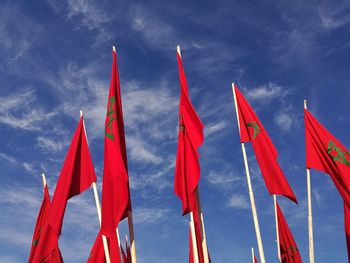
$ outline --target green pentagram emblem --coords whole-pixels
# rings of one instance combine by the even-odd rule
[[[37,246],[38,244],[38,242],[40,238],[40,236],[43,231],[43,227],[40,227],[39,233],[39,237],[33,241],[33,246]]]
[[[331,140],[330,140],[328,144],[328,147],[327,152],[331,157],[333,160],[339,162],[348,166],[350,166],[350,162],[349,161],[346,157],[346,156],[350,156],[349,152],[345,151],[340,148],[337,147],[335,143]],[[337,155],[334,156],[332,155],[331,154],[332,151],[335,151]]]
[[[247,125],[247,127],[252,127],[254,130],[253,139],[255,139],[257,135],[261,132],[261,130],[257,123],[254,121],[253,122],[249,122]]]
[[[110,139],[114,141],[113,126],[113,121],[116,121],[117,119],[117,112],[114,110],[113,109],[115,101],[115,96],[112,96],[109,100],[109,109],[106,115],[106,118],[110,117],[109,118],[108,122],[106,122],[105,127],[105,136],[106,136]],[[108,131],[109,128],[109,133]]]
[[[179,128],[183,133],[185,129],[185,128],[182,115],[180,113],[179,118]]]
[[[288,254],[292,257],[293,260],[294,258],[294,253],[299,251],[297,247],[296,246],[292,246],[292,245],[287,249],[289,250]]]

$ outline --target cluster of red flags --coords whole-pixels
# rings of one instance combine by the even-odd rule
[[[127,217],[131,208],[127,164],[126,150],[123,117],[118,71],[115,51],[114,49],[112,72],[105,125],[104,160],[102,199],[102,215],[101,230],[98,234],[96,240],[89,257],[88,262],[105,262],[105,256],[102,241],[102,234],[108,238],[108,245],[110,253],[111,262],[116,263],[120,263],[120,256],[119,251],[124,252],[119,245],[116,235],[116,229],[120,221]],[[58,246],[58,240],[61,232],[66,206],[69,199],[74,196],[78,195],[90,187],[96,181],[96,177],[86,137],[83,117],[82,115],[78,124],[62,168],[51,204],[47,189],[45,187],[45,194],[34,232],[33,241],[29,261],[34,263],[41,262],[63,262]],[[127,255],[123,256],[124,263],[131,262],[131,254],[128,245],[126,248]]]

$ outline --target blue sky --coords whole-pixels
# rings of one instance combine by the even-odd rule
[[[72,135],[79,119],[79,109],[84,108],[86,127],[100,190],[103,158],[103,129],[112,60],[111,46],[116,44],[123,101],[132,199],[134,214],[137,255],[140,263],[155,262],[179,263],[188,261],[188,217],[181,217],[181,203],[173,193],[173,184],[177,139],[177,124],[179,89],[175,46],[180,44],[192,102],[206,127],[204,144],[201,148],[201,177],[200,188],[209,248],[213,262],[250,262],[250,246],[257,250],[230,83],[236,82],[260,118],[279,152],[279,161],[300,202],[298,206],[282,197],[278,198],[305,262],[308,258],[306,184],[303,112],[303,99],[307,97],[309,109],[344,145],[350,148],[348,105],[350,97],[348,66],[350,51],[349,37],[350,5],[348,1],[151,1],[127,1],[47,0],[43,1],[1,1],[0,8],[0,164],[1,169],[0,208],[0,262],[26,262],[29,252],[33,229],[42,197],[41,173],[46,172],[51,195],[52,194]],[[315,254],[316,262],[346,262],[346,257],[342,204],[340,196],[327,175],[312,171]],[[92,190],[88,190],[84,194],[69,201],[59,245],[66,262],[85,262],[98,230],[98,223]],[[253,184],[267,262],[277,262],[276,254],[273,200],[268,194],[251,148],[247,145]],[[123,237],[126,232],[126,225],[123,221],[120,231]]]

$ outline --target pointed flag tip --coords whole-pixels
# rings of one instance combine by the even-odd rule
[[[116,52],[116,48],[113,44],[112,48],[113,52]]]

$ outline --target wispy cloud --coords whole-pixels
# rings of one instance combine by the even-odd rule
[[[63,147],[69,144],[67,143],[69,142],[65,143],[61,142],[63,141],[51,139],[43,136],[39,136],[37,139],[38,146],[42,148],[43,150],[48,151],[52,151],[56,152],[62,150]]]
[[[208,124],[210,125],[207,125],[204,131],[205,133],[205,137],[207,137],[212,134],[215,133],[219,132],[226,128],[227,127],[227,123],[224,121],[219,121],[219,122]]]
[[[10,164],[15,167],[20,167],[29,172],[34,172],[35,170],[32,164],[18,160],[14,157],[8,154],[4,153],[0,153],[0,161],[1,159],[5,161],[6,161],[7,164]]]
[[[267,103],[274,99],[278,98],[282,98],[288,94],[288,92],[280,86],[277,85],[271,82],[266,85],[259,86],[254,88],[248,88],[243,92],[245,93],[247,98],[253,100],[258,101],[261,103]]]
[[[238,209],[249,209],[250,206],[248,201],[246,197],[242,195],[236,194],[232,194],[229,198],[228,203],[228,207]]]
[[[133,160],[137,162],[148,163],[158,164],[162,162],[162,158],[161,157],[156,155],[150,148],[150,146],[146,145],[145,141],[142,140],[135,137],[132,137],[128,136],[127,139],[127,143],[128,147],[130,150],[130,156]]]
[[[343,1],[343,5],[339,5],[339,3],[337,3],[327,2],[318,6],[319,15],[322,23],[322,26],[327,29],[336,29],[343,26],[347,25],[350,21],[350,17],[349,13],[350,7],[349,3]]]
[[[209,184],[222,188],[227,189],[232,189],[233,184],[237,182],[242,182],[244,179],[244,177],[238,176],[232,173],[232,172],[227,174],[219,173],[213,171],[212,170],[206,178]]]
[[[169,209],[161,208],[135,208],[133,216],[135,224],[141,224],[139,223],[148,224],[158,223],[161,221],[165,220],[170,211]]]

